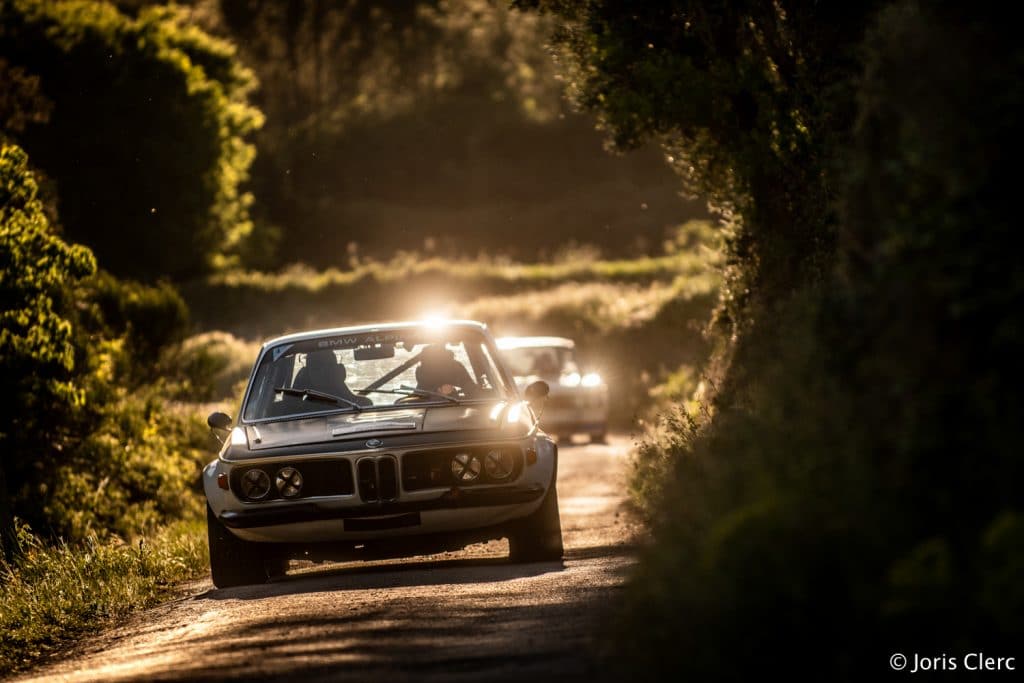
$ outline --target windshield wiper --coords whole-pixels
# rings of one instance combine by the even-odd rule
[[[456,397],[450,396],[435,392],[403,385],[396,389],[383,389],[369,388],[356,390],[358,394],[379,393],[407,396],[435,397],[457,404],[461,403]]]
[[[273,391],[296,396],[301,396],[303,400],[312,399],[321,401],[347,405],[360,412],[364,408],[357,403],[344,398],[327,393],[309,389],[303,389],[284,387],[276,387]]]

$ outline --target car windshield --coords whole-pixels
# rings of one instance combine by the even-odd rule
[[[521,347],[502,350],[502,357],[513,376],[517,378],[535,377],[542,378],[557,378],[561,376],[579,372],[573,349],[564,347],[541,347]]]
[[[331,336],[273,346],[264,353],[247,396],[242,418],[248,421],[266,420],[327,412],[373,410],[437,404],[452,404],[511,397],[484,336],[475,330],[413,328]]]

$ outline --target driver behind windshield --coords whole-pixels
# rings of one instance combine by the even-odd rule
[[[342,398],[362,406],[370,406],[374,403],[366,397],[354,394],[346,384],[347,372],[344,365],[338,362],[336,355],[332,349],[311,351],[306,354],[305,367],[299,370],[294,380],[293,387],[299,389],[309,389]]]
[[[454,397],[460,396],[471,398],[475,396],[478,387],[463,364],[456,360],[452,351],[439,344],[433,344],[424,348],[420,355],[420,363],[416,369],[417,389]]]

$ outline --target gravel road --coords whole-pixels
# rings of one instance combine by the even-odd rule
[[[577,680],[600,678],[593,654],[594,635],[633,563],[632,550],[638,532],[624,509],[623,486],[628,439],[614,436],[606,445],[564,446],[560,448],[559,491],[565,550],[564,563],[509,564],[505,540],[473,546],[461,552],[384,562],[319,565],[294,568],[285,579],[261,586],[216,590],[208,580],[188,586],[184,597],[138,615],[119,626],[87,640],[61,660],[48,664],[23,680],[67,680],[71,681],[260,679],[420,681]]]

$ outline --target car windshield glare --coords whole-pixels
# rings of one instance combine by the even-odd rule
[[[247,421],[271,420],[326,412],[376,410],[505,398],[511,396],[484,335],[475,330],[453,329],[445,331],[411,328],[319,337],[295,342],[285,342],[268,348],[263,355],[246,397],[242,418]]]

